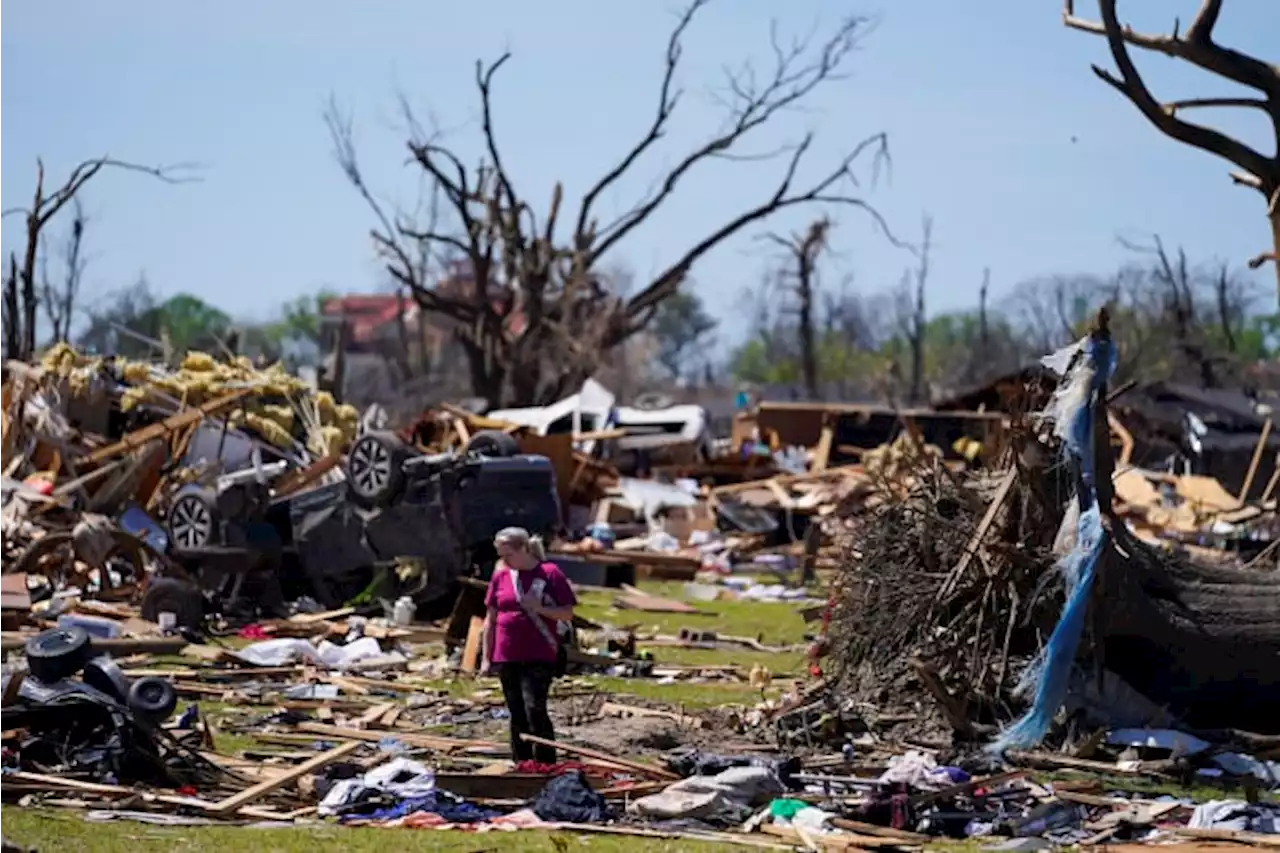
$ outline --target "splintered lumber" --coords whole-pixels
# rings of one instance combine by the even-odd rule
[[[552,747],[565,753],[578,755],[600,762],[644,774],[655,778],[676,781],[680,779],[678,775],[669,771],[647,764],[630,761],[589,749],[542,738],[528,734],[521,734],[521,738],[527,742]]]
[[[235,811],[278,790],[315,771],[339,760],[359,749],[362,744],[357,741],[340,745],[316,756],[292,768],[288,772],[273,778],[267,779],[214,804],[209,810],[216,814],[224,814]]]
[[[993,498],[957,563],[939,590],[937,600],[941,601],[950,594],[964,574],[996,519],[1008,496],[1017,477],[1017,467],[1011,467],[1003,477]]]
[[[216,810],[220,804],[193,797],[155,793],[122,786],[89,782],[57,776],[19,771],[5,774],[5,784],[25,784],[41,788],[57,788],[89,794],[125,797],[138,797],[144,802],[184,808],[193,808],[215,814],[226,814]],[[274,820],[292,820],[292,813],[282,813],[266,809],[251,807],[246,804],[237,807],[232,811],[236,814],[257,819]]]
[[[868,835],[896,839],[909,843],[923,844],[932,840],[931,836],[851,819],[835,818],[830,822],[837,828],[860,835]]]
[[[395,702],[387,702],[374,705],[368,708],[360,717],[356,722],[356,726],[363,729],[383,725],[383,720],[391,710],[396,707]]]
[[[300,732],[338,740],[342,739],[377,743],[390,736],[410,746],[448,752],[449,751],[473,748],[499,749],[503,746],[494,742],[481,740],[467,740],[435,736],[418,733],[396,731],[394,734],[380,731],[365,731],[339,726],[305,722],[297,725],[296,729]]]
[[[978,788],[988,788],[1024,776],[1026,772],[1020,771],[1010,771],[990,776],[977,778],[936,791],[913,795],[910,798],[910,804],[914,807],[929,803],[947,800],[956,796],[967,794]]]
[[[669,598],[662,597],[646,593],[637,588],[627,585],[622,586],[624,594],[615,598],[614,603],[618,608],[639,610],[649,612],[659,612],[689,614],[699,614],[699,610],[688,603]]]
[[[1273,425],[1272,419],[1268,418],[1264,423],[1261,433],[1257,442],[1242,486],[1238,496],[1238,500],[1242,506],[1246,502],[1270,435]]]
[[[463,672],[472,673],[476,672],[479,668],[482,651],[484,618],[479,616],[472,616],[469,625],[461,662],[461,668]]]
[[[243,388],[232,391],[221,397],[207,401],[199,406],[183,410],[156,423],[143,427],[124,436],[119,442],[99,449],[89,454],[83,461],[90,463],[98,463],[109,460],[139,448],[156,439],[163,438],[180,429],[196,424],[207,416],[213,415],[231,406],[254,391],[250,388]]]

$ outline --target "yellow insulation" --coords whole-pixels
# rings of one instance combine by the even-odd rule
[[[337,405],[330,392],[316,392],[277,363],[263,370],[255,367],[247,357],[241,356],[230,362],[222,362],[205,352],[191,351],[184,356],[179,370],[169,371],[148,362],[114,359],[113,369],[130,387],[122,393],[121,406],[126,412],[164,393],[190,407],[221,397],[236,389],[250,387],[256,397],[295,400],[310,398],[319,417],[321,433],[308,435],[307,446],[314,453],[333,453],[345,447],[355,436],[359,415],[355,408],[346,404]],[[233,424],[251,428],[269,442],[284,449],[293,448],[292,434],[298,417],[292,405],[250,399],[232,415]],[[47,351],[41,361],[45,370],[63,377],[70,394],[78,396],[88,392],[90,382],[102,366],[104,359],[82,355],[68,344],[59,343]]]

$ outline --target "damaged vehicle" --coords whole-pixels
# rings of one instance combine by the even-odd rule
[[[424,614],[437,602],[447,600],[459,576],[483,572],[493,562],[492,537],[503,527],[515,525],[549,536],[561,517],[553,468],[545,457],[520,454],[515,438],[499,431],[479,431],[459,453],[423,454],[392,431],[368,430],[355,440],[342,465],[342,477],[301,492],[273,498],[272,483],[288,469],[283,462],[262,464],[257,457],[240,461],[247,467],[217,479],[213,486],[190,485],[180,490],[171,502],[163,535],[169,557],[199,582],[197,587],[168,580],[144,602],[144,614],[150,619],[165,611],[177,614],[178,624],[195,626],[205,611],[255,610],[283,614],[285,602],[305,595],[327,608],[341,607],[361,595],[363,604],[409,595]]]

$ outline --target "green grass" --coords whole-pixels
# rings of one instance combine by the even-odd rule
[[[361,828],[345,828],[333,825],[274,829],[258,829],[239,826],[159,827],[133,822],[89,823],[77,812],[5,807],[2,811],[5,837],[16,844],[41,851],[92,851],[96,853],[201,853],[212,850],[222,853],[312,853],[317,850],[341,850],[345,853],[382,853],[389,848],[404,853],[478,853],[482,851],[548,853],[583,851],[590,853],[639,853],[643,851],[706,853],[728,849],[725,845],[676,840],[526,831],[477,834],[461,831]]]
[[[628,695],[690,709],[700,709],[728,705],[754,705],[761,700],[761,692],[744,683],[707,682],[703,683],[680,681],[673,683],[661,683],[656,680],[606,677],[593,677],[590,682],[601,691],[612,694],[619,702],[625,702]],[[780,692],[777,688],[769,688],[768,695],[773,698]]]
[[[805,624],[796,604],[789,602],[771,603],[747,601],[688,602],[698,610],[699,614],[659,613],[613,608],[614,593],[591,591],[582,594],[578,611],[583,616],[594,621],[618,626],[635,625],[642,631],[656,630],[660,633],[675,635],[683,627],[714,631],[722,634],[756,638],[766,645],[777,646],[803,643]],[[676,582],[655,582],[640,585],[645,592],[684,601],[683,584]],[[665,653],[673,650],[664,647],[659,650]],[[731,657],[738,653],[730,652]]]

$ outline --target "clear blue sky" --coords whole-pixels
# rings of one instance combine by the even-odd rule
[[[62,0],[8,4],[3,15],[3,206],[28,201],[38,155],[54,179],[82,159],[102,154],[149,163],[196,161],[206,164],[201,183],[173,187],[127,172],[99,176],[84,194],[93,222],[87,299],[128,284],[143,270],[160,293],[193,292],[242,317],[263,317],[289,297],[324,286],[353,291],[375,289],[384,279],[368,242],[369,213],[335,167],[320,113],[330,92],[355,112],[361,160],[377,193],[410,204],[418,184],[404,157],[394,94],[404,91],[422,117],[433,112],[473,163],[479,155],[474,60],[514,51],[497,84],[496,114],[507,163],[528,198],[541,202],[561,178],[571,199],[615,160],[651,119],[664,43],[676,1],[476,0],[472,2],[285,0],[258,3]],[[1104,40],[1064,29],[1057,0],[866,0],[716,0],[689,33],[683,78],[688,93],[666,147],[603,205],[617,212],[718,117],[705,94],[724,64],[767,54],[769,19],[800,32],[852,10],[876,14],[880,23],[851,62],[852,77],[823,90],[805,113],[790,117],[793,136],[810,127],[820,134],[810,162],[813,175],[860,138],[882,129],[890,135],[894,171],[867,195],[906,237],[917,236],[922,211],[933,213],[937,246],[930,298],[936,311],[974,302],[983,266],[991,266],[996,295],[1037,274],[1111,269],[1126,256],[1114,235],[1157,232],[1197,256],[1244,260],[1267,246],[1262,197],[1230,184],[1227,163],[1164,139],[1125,101],[1092,76],[1088,63],[1108,60]],[[642,275],[660,268],[692,238],[771,190],[777,166],[725,162],[703,172],[618,255]],[[853,211],[837,211],[839,262],[867,292],[893,285],[908,262]],[[731,320],[764,264],[759,244],[743,238],[722,248],[694,269],[702,293],[719,315]],[[1219,26],[1219,40],[1274,61],[1280,42],[1280,1],[1232,0]],[[1149,83],[1164,98],[1231,93],[1228,88],[1161,57],[1143,57]],[[1167,30],[1178,12],[1187,22],[1198,0],[1128,0],[1121,12],[1142,29]],[[1227,115],[1218,123],[1260,144],[1265,125]],[[20,239],[20,221],[4,223],[5,254]],[[792,216],[771,225],[780,229],[804,224]]]

